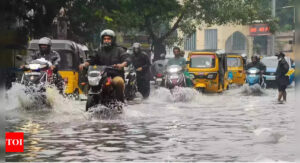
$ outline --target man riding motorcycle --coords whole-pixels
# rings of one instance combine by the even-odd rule
[[[126,52],[122,47],[117,46],[116,41],[116,37],[115,32],[109,29],[107,29],[102,31],[100,36],[101,41],[101,45],[99,49],[96,51],[96,55],[95,56],[90,58],[90,60],[80,65],[79,68],[82,71],[83,67],[87,67],[90,65],[97,65],[102,66],[100,65],[112,66],[117,69],[120,71],[112,77],[112,84],[114,88],[116,91],[116,99],[119,101],[124,102],[124,91],[125,87],[124,78],[124,67],[125,67],[130,63],[130,59],[128,54]]]
[[[52,44],[51,39],[47,37],[44,37],[40,39],[38,43],[39,47],[39,52],[33,53],[27,57],[26,62],[27,63],[29,63],[34,60],[38,59],[43,58],[46,60],[51,62],[52,64],[50,67],[54,74],[53,79],[54,83],[61,94],[63,91],[64,82],[62,78],[58,72],[58,65],[61,59],[59,53],[50,49]],[[20,67],[24,69],[24,65]]]
[[[261,61],[260,63],[260,59],[259,56],[255,55],[251,57],[251,60],[252,62],[246,65],[246,70],[250,69],[250,68],[254,67],[258,69],[263,73],[266,71],[266,67]]]
[[[174,47],[173,49],[173,53],[175,57],[168,60],[167,66],[173,65],[177,65],[181,66],[184,71],[184,74],[186,79],[186,83],[188,87],[192,86],[193,85],[191,80],[190,79],[189,74],[186,70],[186,61],[184,57],[181,56],[183,56],[179,47]]]
[[[150,92],[150,67],[151,65],[150,60],[147,54],[141,50],[141,44],[139,43],[134,43],[133,46],[133,58],[132,62],[136,70],[137,74],[137,83],[138,91],[142,94],[144,98],[147,98],[149,96]]]
[[[252,62],[248,64],[247,64],[245,69],[246,71],[251,68],[253,68],[253,67],[258,69],[260,70],[261,78],[263,78],[263,74],[264,74],[266,70],[266,66],[261,62],[260,61],[260,57],[256,55],[253,55],[251,58],[251,60]],[[262,81],[261,79],[260,81]]]

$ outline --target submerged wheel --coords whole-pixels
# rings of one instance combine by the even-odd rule
[[[87,112],[89,108],[97,104],[96,96],[88,95],[86,105],[86,110]]]

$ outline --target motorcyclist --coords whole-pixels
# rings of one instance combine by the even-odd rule
[[[51,70],[53,71],[53,79],[54,83],[60,92],[61,94],[63,90],[64,80],[63,82],[62,78],[58,72],[58,65],[61,59],[59,53],[55,51],[51,50],[52,43],[51,39],[47,37],[43,37],[38,41],[39,51],[35,53],[30,54],[27,58],[25,63],[29,63],[34,60],[38,59],[43,58],[48,61],[50,61],[52,65],[50,65]],[[24,65],[22,65],[21,68],[24,68]]]
[[[132,49],[133,47],[133,54],[132,63],[135,68],[137,72],[137,83],[138,91],[142,94],[144,98],[147,98],[149,96],[150,92],[150,67],[151,65],[150,60],[148,56],[145,52],[141,50],[141,44],[139,43],[134,43]]]
[[[167,64],[168,66],[173,65],[178,65],[182,67],[184,75],[185,75],[186,81],[187,86],[189,87],[193,85],[191,80],[190,77],[189,73],[186,70],[186,61],[184,57],[181,56],[184,56],[179,47],[174,47],[173,49],[173,53],[175,57],[170,59],[169,59]]]
[[[168,66],[173,65],[178,65],[182,67],[184,70],[186,67],[186,62],[185,58],[183,58],[181,54],[180,49],[179,47],[174,47],[173,49],[173,53],[175,57],[170,59],[169,59],[167,64]]]
[[[87,67],[90,65],[100,65],[112,66],[117,69],[119,70],[119,72],[113,75],[112,78],[112,83],[116,92],[116,99],[119,101],[124,102],[124,91],[125,87],[124,78],[124,67],[126,67],[130,62],[130,58],[128,54],[124,49],[116,44],[116,37],[115,32],[109,29],[107,29],[102,31],[100,35],[101,43],[100,47],[96,52],[96,56],[92,57],[87,61],[79,66],[79,69],[82,71],[83,67]]]
[[[259,69],[260,71],[260,78],[263,79],[263,75],[266,71],[266,66],[261,62],[260,61],[260,57],[256,55],[253,55],[251,58],[251,60],[252,62],[246,65],[246,66],[245,70],[247,71],[249,69],[254,67],[255,68]],[[262,80],[259,81],[262,82]]]
[[[252,62],[246,65],[246,70],[247,70],[254,67],[260,70],[262,75],[266,70],[266,66],[261,62],[260,61],[260,57],[256,55],[255,55],[251,57],[251,60]]]

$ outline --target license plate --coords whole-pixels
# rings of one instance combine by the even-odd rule
[[[160,78],[158,78],[155,80],[161,82],[163,80]]]
[[[274,76],[266,76],[266,80],[276,80],[276,77]]]

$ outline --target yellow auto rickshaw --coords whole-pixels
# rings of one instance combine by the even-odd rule
[[[245,66],[245,59],[240,55],[242,54],[228,53],[227,56],[227,62],[229,78],[230,84],[234,84],[243,85],[245,82],[246,78],[246,74],[244,70]]]
[[[68,40],[52,40],[51,39],[52,43],[51,49],[58,52],[60,54],[61,60],[59,64],[58,69],[59,74],[60,74],[65,82],[66,87],[65,90],[65,94],[69,95],[71,94],[78,95],[82,93],[82,91],[79,87],[79,76],[78,78],[80,59],[80,50],[78,46],[75,42]],[[40,40],[31,40],[28,47],[28,53],[32,53],[37,51],[39,50],[38,41]]]
[[[201,51],[194,51],[189,53],[187,60],[187,68],[194,85],[194,88],[202,92],[222,92],[227,89],[229,84],[228,80],[227,61],[226,53],[222,51],[218,50],[205,50]]]

